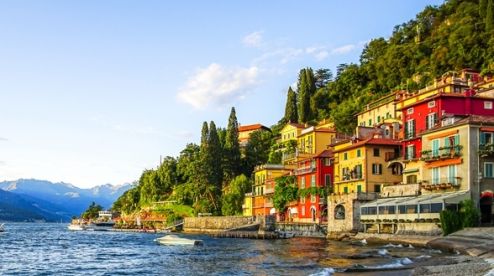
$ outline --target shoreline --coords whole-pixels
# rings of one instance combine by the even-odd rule
[[[426,264],[422,266],[413,268],[410,275],[437,275],[446,276],[481,275],[494,276],[494,240],[492,240],[494,233],[494,228],[486,229],[472,228],[468,228],[444,237],[440,236],[400,235],[359,233],[353,236],[345,236],[354,242],[364,240],[368,243],[383,244],[387,243],[409,245],[439,250],[458,254],[451,256],[445,257],[442,263]]]

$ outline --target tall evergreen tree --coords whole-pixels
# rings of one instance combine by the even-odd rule
[[[479,3],[479,15],[481,18],[485,18],[486,16],[488,1],[489,0],[480,0]]]
[[[287,94],[287,99],[285,109],[285,114],[284,119],[287,123],[289,122],[296,123],[298,122],[297,101],[297,96],[295,92],[293,91],[291,87],[289,87]]]
[[[223,172],[222,167],[222,150],[217,132],[215,123],[211,120],[209,127],[209,137],[207,145],[207,149],[205,158],[206,166],[204,167],[208,169],[208,181],[210,185],[208,188],[208,193],[210,196],[213,204],[216,211],[220,211],[219,201],[220,195],[221,197]]]
[[[308,82],[307,77],[306,69],[302,69],[299,74],[298,84],[297,88],[298,98],[298,114],[300,123],[305,123],[311,120],[310,96],[311,98],[310,90],[310,86]]]
[[[203,124],[201,132],[201,148],[205,147],[207,145],[209,137],[209,131],[207,122],[203,122]]]
[[[490,32],[490,31],[494,30],[494,5],[493,0],[489,0],[487,6],[487,8],[485,20],[486,31]]]
[[[232,107],[228,121],[228,126],[227,126],[225,142],[224,147],[224,151],[225,155],[224,162],[225,182],[228,183],[236,176],[239,175],[240,167],[240,162],[241,154],[240,156],[239,134],[238,129],[239,127],[236,115],[235,107]]]

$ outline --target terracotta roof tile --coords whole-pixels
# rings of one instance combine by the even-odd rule
[[[261,124],[253,124],[251,125],[242,125],[238,127],[239,132],[248,131],[250,131],[262,129],[271,130],[268,127],[264,126]]]

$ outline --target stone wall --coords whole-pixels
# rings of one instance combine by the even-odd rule
[[[374,193],[351,193],[349,194],[333,194],[328,197],[328,233],[335,232],[355,232],[361,229],[360,222],[360,208],[361,204],[376,199],[378,194]],[[336,208],[341,208],[342,206],[344,209],[344,218],[339,218],[336,214]]]
[[[290,223],[276,223],[275,228],[280,231],[294,233],[295,236],[316,237],[325,237],[326,235],[321,228],[326,226],[319,226],[318,224],[310,223],[312,224]]]
[[[209,216],[207,217],[188,217],[184,219],[184,232],[209,233],[219,232],[232,229],[251,224],[253,223],[253,217],[235,216]]]
[[[420,194],[420,184],[400,184],[398,185],[392,185],[383,187],[382,191],[380,195],[381,198],[390,197],[411,196],[416,196]]]

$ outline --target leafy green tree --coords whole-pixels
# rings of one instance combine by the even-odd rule
[[[284,212],[286,210],[288,203],[289,203],[298,199],[298,188],[296,184],[296,180],[295,176],[283,176],[275,179],[275,186],[273,198],[273,204],[276,209],[280,212]]]
[[[479,0],[479,15],[481,18],[485,18],[486,16],[487,8],[488,4],[488,0]]]
[[[290,86],[287,93],[287,97],[285,109],[284,122],[287,123],[291,122],[292,123],[296,123],[298,122],[297,101],[297,96],[295,92],[293,91],[291,87]]]
[[[259,165],[264,164],[268,161],[270,149],[273,144],[273,137],[271,132],[262,130],[258,130],[251,133],[249,140],[245,148],[245,155],[243,165],[243,173],[246,175],[251,175],[253,171],[255,166]]]
[[[240,158],[241,160],[239,141],[239,134],[238,130],[239,126],[236,115],[235,107],[232,107],[230,115],[228,120],[228,124],[226,132],[226,137],[224,147],[225,160],[224,165],[225,181],[228,182],[232,180],[235,176],[239,174],[240,170]]]
[[[486,30],[489,32],[493,30],[494,30],[494,5],[493,0],[488,0],[487,9],[486,13],[485,22]]]
[[[320,88],[325,87],[329,81],[331,81],[333,77],[332,73],[330,69],[323,68],[316,70],[316,72],[314,74],[314,83],[316,90]]]
[[[222,200],[222,215],[242,215],[242,206],[244,198],[246,192],[250,191],[252,185],[248,178],[243,174],[238,176],[234,179],[232,181],[229,185],[228,191],[223,195]]]
[[[97,204],[93,201],[82,215],[82,218],[85,219],[94,219],[98,217],[100,211],[104,210],[102,206]]]

